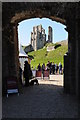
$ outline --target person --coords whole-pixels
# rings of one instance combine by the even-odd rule
[[[55,73],[59,72],[58,71],[58,64],[55,64]]]
[[[50,64],[50,74],[52,74],[52,61]]]
[[[60,64],[62,63],[59,63],[59,75],[60,73]]]
[[[55,65],[53,61],[52,66],[53,74],[55,74]]]
[[[41,71],[41,67],[40,62],[37,68],[38,68],[38,71]]]
[[[47,66],[47,70],[50,70],[50,61],[48,61]]]
[[[29,65],[28,61],[25,61],[24,70],[24,74],[25,82],[25,86],[29,86],[29,79],[32,78],[32,72],[30,67],[30,63]]]
[[[56,64],[56,73],[58,73],[58,64]]]
[[[60,70],[60,74],[62,74],[62,65],[61,63]]]
[[[59,66],[59,74],[62,74],[62,65],[60,61]]]
[[[45,68],[45,64],[43,62],[42,67],[42,73],[44,79],[44,74]]]

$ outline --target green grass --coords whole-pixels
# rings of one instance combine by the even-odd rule
[[[46,47],[49,46],[55,46],[55,44],[53,43],[46,43],[45,47],[46,45]]]
[[[63,63],[61,64],[64,65],[64,55],[68,50],[68,46],[67,45],[63,45],[59,47],[53,51],[48,52],[46,51],[46,47],[43,48],[36,51],[30,52],[27,54],[33,56],[34,58],[35,59],[31,60],[31,66],[33,66],[33,68],[38,66],[39,62],[42,66],[43,63],[47,64],[48,61],[53,62],[59,64],[59,62]],[[47,45],[46,44],[46,46],[47,46]]]

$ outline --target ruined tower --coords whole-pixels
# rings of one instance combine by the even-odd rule
[[[35,51],[41,48],[45,45],[46,41],[46,38],[45,29],[42,28],[42,25],[37,25],[39,26],[34,26],[33,28],[33,32],[31,32],[31,44],[33,48]]]
[[[52,42],[53,40],[53,31],[51,26],[49,26],[48,29],[48,42]]]

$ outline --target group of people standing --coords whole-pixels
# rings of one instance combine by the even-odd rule
[[[49,74],[54,74],[58,73],[59,70],[59,74],[62,74],[62,65],[60,61],[59,65],[54,63],[55,62],[50,62],[49,60],[47,64],[46,67],[44,62],[41,67],[40,62],[39,65],[38,64],[37,68],[38,71],[42,71],[42,74],[44,74],[44,71],[47,70],[49,71]],[[32,71],[29,63],[27,62],[29,61],[25,61],[24,67],[24,71],[22,71],[21,67],[19,68],[20,72],[19,71],[20,75],[20,81],[22,85],[22,75],[25,80],[25,86],[29,86],[29,80],[32,78],[33,74],[32,76]],[[22,74],[23,72],[23,76]]]
[[[37,67],[38,71],[42,71],[42,74],[45,70],[49,70],[50,75],[51,74],[55,74],[58,73],[59,70],[59,74],[62,74],[62,65],[60,61],[59,65],[54,63],[55,62],[50,62],[49,60],[47,64],[46,67],[44,62],[41,67],[40,62],[39,65]]]

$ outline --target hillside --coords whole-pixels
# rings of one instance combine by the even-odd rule
[[[34,59],[31,61],[31,66],[33,66],[33,68],[38,66],[39,62],[42,66],[43,63],[47,64],[48,61],[52,62],[55,61],[53,62],[59,64],[59,62],[63,63],[61,64],[64,65],[63,62],[64,62],[64,58],[63,58],[65,53],[68,51],[68,47],[67,44],[63,44],[55,49],[55,50],[48,52],[47,51],[47,46],[50,46],[49,42],[46,46],[45,44],[45,47],[36,51],[30,52],[29,51],[28,55],[33,56]],[[55,44],[54,45],[54,46],[59,44],[57,43]],[[60,42],[59,43],[60,45]]]
[[[63,45],[68,45],[68,40],[63,40],[59,42],[56,43]]]

